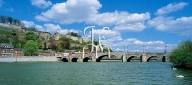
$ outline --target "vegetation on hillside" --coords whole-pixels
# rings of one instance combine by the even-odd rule
[[[15,19],[9,16],[6,16],[0,15],[0,23],[6,23],[14,25],[23,26],[24,26],[24,23],[23,23],[17,19]]]
[[[192,41],[191,40],[187,40],[182,42],[177,46],[177,49],[176,47],[173,51],[172,49],[170,56],[169,54],[170,60],[171,62],[175,64],[178,64],[183,67],[192,68]]]
[[[39,55],[39,51],[38,44],[33,40],[28,40],[25,45],[24,48],[24,55],[27,56],[38,56]]]
[[[32,27],[28,27],[30,28],[27,28],[27,32],[19,32],[15,30],[17,29],[12,28],[12,31],[5,31],[0,29],[0,43],[8,43],[12,44],[15,48],[24,48],[24,52],[28,52],[26,50],[33,47],[28,46],[30,45],[35,46],[33,45],[37,45],[37,48],[40,49],[46,50],[48,49],[52,49],[54,51],[58,52],[62,52],[74,50],[77,52],[82,51],[83,47],[87,44],[92,43],[90,42],[83,42],[81,43],[77,40],[73,40],[69,38],[63,37],[62,37],[58,40],[56,40],[52,37],[50,37],[47,39],[46,40],[40,36],[35,34],[34,31],[37,31],[36,28]],[[20,26],[25,28],[27,27],[24,27],[24,23],[23,23],[17,19],[15,19],[9,16],[4,16],[0,15],[0,23],[16,25]],[[81,37],[81,36],[74,32],[70,32],[66,34],[69,35],[76,37]],[[36,55],[36,52],[35,54],[23,53],[26,55]],[[95,45],[97,45],[99,43],[95,41]],[[88,46],[88,49],[91,49],[91,46]],[[104,49],[105,52],[108,49]],[[30,44],[33,43],[35,44]]]

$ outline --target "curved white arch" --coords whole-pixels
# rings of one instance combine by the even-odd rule
[[[89,27],[85,27],[83,31],[83,33],[86,37],[85,32],[86,30],[90,28],[91,28],[91,39],[92,43],[91,54],[93,51],[94,46],[93,48],[94,42],[94,30],[95,26],[87,26]]]
[[[85,56],[84,51],[85,47],[89,46],[87,45],[91,45],[93,44],[88,44],[84,46],[83,48],[82,55],[84,60],[84,54]]]
[[[110,58],[110,51],[109,47],[105,44],[101,44],[107,47],[108,49],[108,58]]]
[[[100,31],[99,36],[98,43],[101,50],[101,52],[103,52],[103,48],[101,42],[100,43],[101,36],[100,35],[103,29],[104,30],[109,30],[109,27],[103,27]],[[102,38],[105,38],[103,35]]]

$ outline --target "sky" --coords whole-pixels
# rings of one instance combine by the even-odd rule
[[[144,52],[142,51],[145,46],[145,52],[164,52],[166,48],[168,53],[177,46],[181,42],[188,39],[192,39],[192,0],[0,0],[0,15],[10,16],[23,22],[26,27],[35,27],[37,30],[42,31],[50,32],[52,34],[58,32],[62,34],[66,34],[68,32],[75,32],[85,38],[90,38],[90,29],[86,30],[86,34],[84,36],[82,30],[86,27],[91,26],[95,26],[94,30],[95,40],[98,40],[98,36],[99,32],[105,38],[101,39],[102,43],[107,45],[114,51]],[[109,30],[100,30],[104,27],[109,27]]]

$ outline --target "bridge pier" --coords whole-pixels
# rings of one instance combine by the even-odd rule
[[[166,56],[165,61],[166,62],[170,62],[170,59],[166,54],[165,58]]]
[[[67,56],[68,62],[72,62],[72,55],[69,55]]]
[[[83,58],[81,57],[79,57],[78,60],[78,62],[83,62]]]
[[[92,62],[96,62],[96,59],[94,55],[91,55],[92,59]]]
[[[144,54],[142,54],[142,62],[147,62],[147,56],[144,52]]]
[[[125,54],[123,54],[122,57],[122,62],[127,62],[127,58]]]

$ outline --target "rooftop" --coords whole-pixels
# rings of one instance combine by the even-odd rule
[[[5,43],[0,43],[0,48],[13,48],[15,47],[11,44]]]

